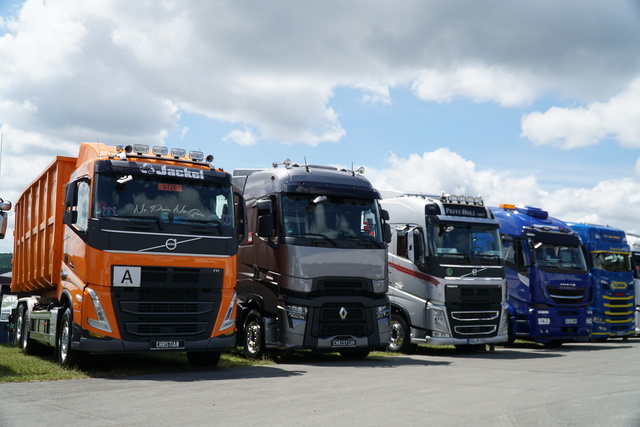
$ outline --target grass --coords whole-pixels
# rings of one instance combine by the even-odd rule
[[[260,360],[249,360],[242,357],[238,351],[231,351],[223,354],[217,367],[196,367],[189,365],[185,353],[180,352],[123,354],[92,356],[89,362],[84,366],[72,369],[60,367],[54,357],[52,349],[44,349],[33,356],[25,356],[18,347],[7,344],[0,344],[0,383],[7,382],[50,381],[90,378],[120,377],[161,373],[198,371],[239,367],[244,366],[271,364],[276,362],[267,358]]]
[[[307,350],[301,350],[287,356],[267,356],[259,360],[250,360],[243,357],[240,348],[223,353],[218,366],[212,367],[190,366],[184,352],[120,354],[92,356],[89,363],[80,368],[69,369],[59,366],[54,357],[52,350],[44,348],[35,355],[25,356],[18,347],[8,344],[0,344],[0,383],[7,382],[56,381],[90,378],[108,378],[167,373],[187,372],[233,368],[257,365],[266,365],[280,363],[317,363],[342,359],[338,353],[326,353],[320,354]],[[458,351],[452,346],[442,346],[420,345],[411,353],[416,355],[437,356],[452,356]],[[380,351],[370,352],[369,357],[386,357],[399,354]],[[540,345],[517,340],[515,345],[519,347],[539,348]]]

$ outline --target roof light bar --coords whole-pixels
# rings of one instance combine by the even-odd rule
[[[466,204],[471,205],[484,206],[484,202],[482,196],[478,196],[474,197],[470,196],[464,196],[448,195],[441,191],[440,201],[444,203],[451,203]]]

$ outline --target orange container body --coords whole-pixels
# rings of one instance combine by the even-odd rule
[[[22,194],[15,206],[14,257],[11,288],[13,292],[41,293],[44,297],[49,293],[55,293],[60,278],[63,247],[64,226],[63,222],[65,185],[69,180],[76,166],[76,158],[58,156],[45,170],[41,175],[32,182]]]

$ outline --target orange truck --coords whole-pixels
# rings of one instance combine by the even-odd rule
[[[15,340],[26,355],[42,344],[53,347],[58,361],[62,366],[72,366],[91,354],[158,351],[184,351],[191,365],[216,365],[221,352],[235,346],[236,254],[245,232],[244,200],[233,185],[230,174],[211,165],[213,158],[200,152],[141,145],[112,147],[99,143],[81,143],[78,158],[57,157],[24,192],[15,205],[14,251],[11,291],[19,296],[15,316]]]

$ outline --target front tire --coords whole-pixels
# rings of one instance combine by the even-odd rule
[[[245,320],[243,328],[242,339],[245,357],[251,359],[256,359],[261,358],[264,353],[265,342],[263,326],[263,318],[257,310],[252,309],[248,314]]]
[[[82,359],[80,352],[71,348],[73,332],[73,315],[71,307],[67,307],[62,316],[61,323],[61,328],[58,337],[56,349],[56,357],[59,364],[64,367],[72,367],[81,363]]]
[[[410,331],[406,322],[402,316],[395,313],[391,315],[391,340],[387,347],[388,352],[410,353],[413,347],[410,341]]]

